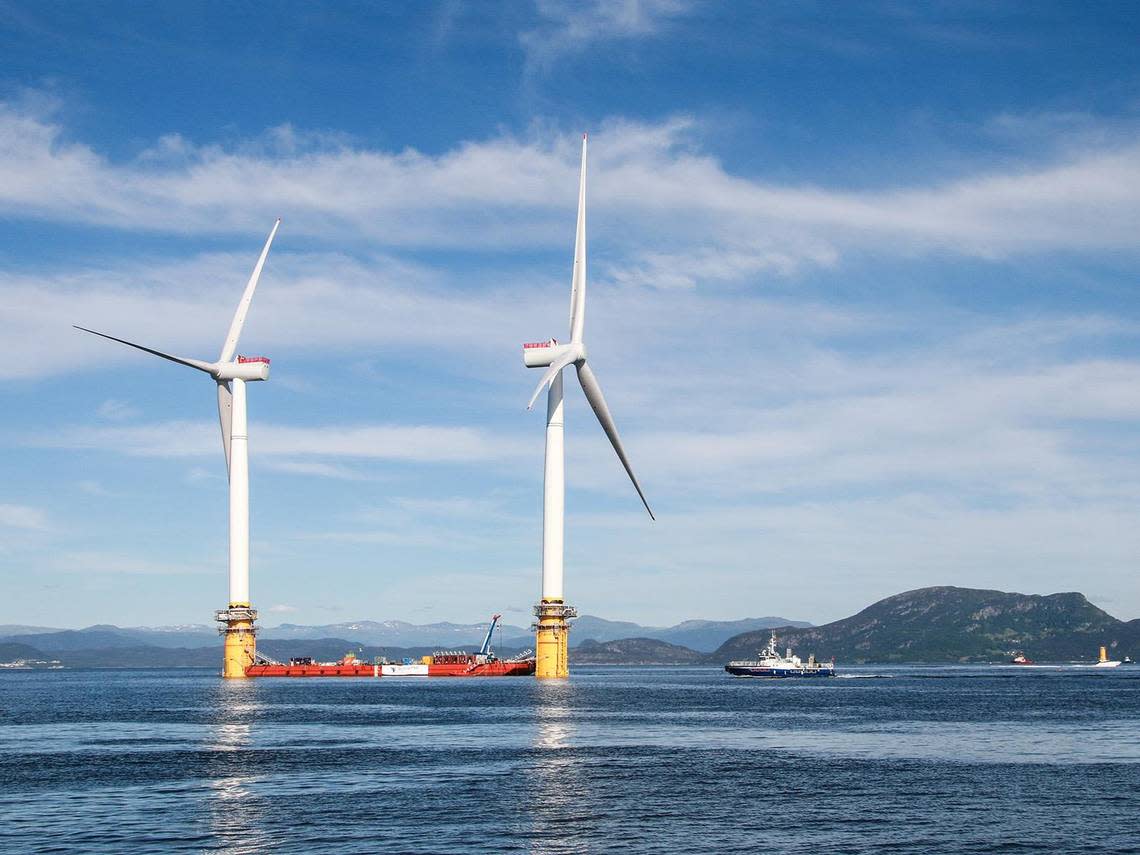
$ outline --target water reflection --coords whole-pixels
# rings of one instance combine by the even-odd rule
[[[579,736],[574,708],[572,703],[574,688],[570,681],[536,681],[534,697],[535,709],[532,761],[527,771],[527,791],[532,799],[528,816],[529,852],[587,852],[593,824],[588,808],[589,798],[587,775],[577,742]]]
[[[270,819],[264,799],[257,795],[251,787],[257,778],[252,772],[255,721],[260,710],[256,680],[242,681],[221,681],[213,694],[215,714],[204,748],[212,755],[205,793],[210,830],[219,847],[216,851],[230,853],[245,853],[265,851],[271,844],[267,832]]]

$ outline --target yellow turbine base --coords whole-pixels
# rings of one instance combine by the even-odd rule
[[[227,679],[246,679],[246,668],[254,663],[256,651],[256,628],[253,620],[246,616],[227,620],[223,629],[224,639],[223,677]],[[230,609],[250,611],[250,604],[230,604]]]
[[[564,607],[561,600],[544,600],[536,609],[538,620],[535,626],[536,632],[536,662],[535,677],[542,679],[563,679],[569,677],[568,658],[568,636],[569,626],[564,615]]]

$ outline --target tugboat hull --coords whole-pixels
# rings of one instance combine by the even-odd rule
[[[765,678],[802,678],[835,677],[835,668],[828,666],[821,666],[817,668],[785,668],[739,665],[728,665],[724,666],[726,672],[734,676]]]

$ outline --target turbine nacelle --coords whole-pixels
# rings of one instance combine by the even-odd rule
[[[248,382],[264,381],[269,379],[270,367],[270,360],[265,357],[249,357],[239,356],[236,361],[225,363],[214,363],[210,368],[210,373],[216,380],[225,381],[238,379]]]
[[[523,348],[524,365],[529,368],[547,367],[569,354],[573,354],[572,362],[586,358],[586,349],[583,343],[558,344],[557,340],[553,338],[546,342],[524,343]]]

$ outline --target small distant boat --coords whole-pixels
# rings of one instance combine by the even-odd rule
[[[1099,650],[1099,660],[1094,667],[1107,668],[1117,667],[1122,664],[1119,660],[1108,660],[1106,646],[1102,645]]]
[[[758,660],[744,660],[732,661],[724,666],[726,672],[734,676],[747,677],[778,678],[835,677],[835,662],[821,663],[816,661],[814,655],[810,655],[807,662],[803,662],[798,656],[794,656],[789,648],[784,656],[779,655],[776,648],[776,636],[773,632],[766,648],[758,653]]]
[[[1023,652],[1016,652],[1010,660],[1010,664],[1019,665],[1031,665],[1035,664],[1033,660],[1029,659]]]
[[[1135,664],[1130,656],[1125,656],[1121,662],[1122,665],[1131,665]]]

